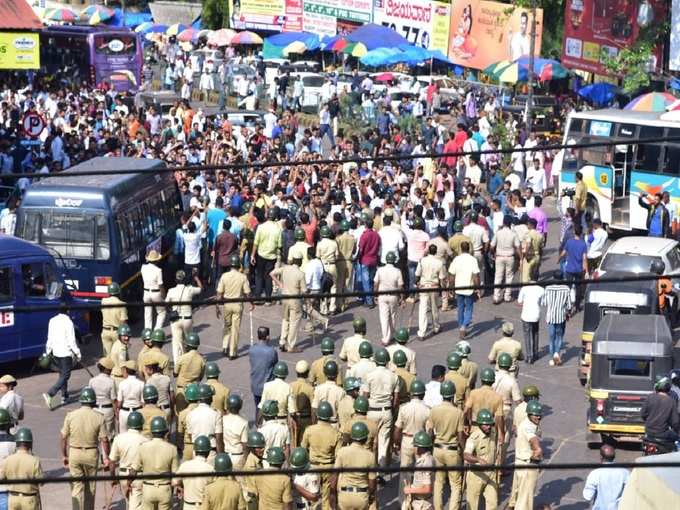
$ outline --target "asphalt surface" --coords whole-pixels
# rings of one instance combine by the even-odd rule
[[[586,396],[576,376],[582,319],[580,314],[567,323],[565,363],[559,367],[548,366],[547,331],[542,321],[540,332],[541,358],[532,366],[522,364],[519,375],[520,385],[535,384],[541,389],[541,400],[547,413],[542,422],[542,444],[546,464],[565,463],[599,462],[598,452],[588,449],[585,439]],[[59,433],[65,414],[78,406],[75,402],[49,412],[40,396],[56,381],[57,373],[31,372],[30,364],[2,367],[2,372],[14,372],[19,379],[18,392],[25,397],[25,418],[23,425],[32,428],[35,440],[35,452],[41,457],[43,469],[49,478],[68,474],[61,464]],[[249,365],[247,352],[250,336],[250,326],[246,310],[241,325],[240,358],[231,362],[221,356],[222,327],[212,306],[194,312],[194,328],[201,338],[201,351],[208,361],[216,361],[222,370],[221,381],[244,398],[244,414],[252,420],[254,405],[249,390]],[[459,341],[455,310],[441,313],[442,331],[421,343],[414,339],[417,326],[417,307],[407,304],[399,315],[400,325],[411,325],[411,341],[408,345],[417,352],[418,377],[427,383],[433,364],[445,364],[446,355]],[[500,336],[500,325],[505,319],[514,323],[517,338],[521,340],[520,306],[515,303],[505,303],[494,307],[488,295],[474,306],[472,335],[468,336],[472,347],[472,359],[484,367],[491,344]],[[572,510],[589,508],[582,496],[583,484],[588,473],[582,470],[566,471],[541,471],[537,488],[536,503],[548,503],[563,510]],[[347,312],[331,318],[329,334],[336,342],[338,352],[343,338],[351,334],[351,321],[356,314],[367,318],[369,339],[378,345],[380,333],[377,309],[369,310],[354,303]],[[547,247],[540,271],[547,275],[557,267],[557,249],[559,225],[553,199],[548,199],[545,204],[552,215]],[[303,332],[301,327],[299,346],[305,350],[302,354],[280,354],[280,358],[288,363],[292,381],[295,362],[301,359],[313,360],[319,357],[320,334],[316,333],[314,346],[310,334]],[[58,510],[71,508],[68,484],[49,484],[42,488],[43,508]],[[263,325],[270,327],[273,339],[278,339],[280,327],[280,305],[270,307],[260,306],[253,312],[253,328]],[[381,491],[381,508],[396,509],[397,477],[388,478],[388,483]],[[74,394],[87,384],[90,375],[80,367],[71,377],[70,390]],[[96,372],[95,362],[101,350],[97,339],[85,348],[86,362],[92,372]],[[640,455],[635,445],[618,449],[617,460],[631,461]],[[102,508],[110,495],[110,487],[100,483],[97,489],[97,509]],[[502,499],[504,506],[511,484],[511,477],[503,479]],[[123,509],[120,492],[116,490],[111,508]],[[137,335],[131,343],[135,359],[141,343]],[[132,331],[138,334],[140,328],[138,324]],[[171,353],[168,344],[165,352]]]

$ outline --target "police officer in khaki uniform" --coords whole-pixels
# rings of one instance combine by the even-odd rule
[[[405,368],[407,361],[406,355],[400,349],[394,352],[391,358],[391,364],[397,365],[392,371],[398,376],[399,396],[399,404],[400,406],[406,403],[410,400],[410,394],[409,390],[412,383],[416,380],[416,376],[407,371]]]
[[[492,346],[488,357],[489,363],[496,364],[499,356],[502,352],[511,355],[512,363],[509,371],[515,375],[518,373],[519,369],[517,361],[524,359],[522,347],[521,343],[513,338],[512,337],[514,333],[514,325],[510,322],[507,321],[502,324],[502,328],[503,337],[495,342]]]
[[[537,279],[539,272],[544,240],[543,236],[536,230],[537,223],[534,218],[529,218],[527,222],[528,231],[522,243],[522,284]]]
[[[124,301],[119,298],[121,291],[120,287],[117,283],[113,282],[107,288],[109,296],[101,300],[102,325],[101,340],[102,342],[103,356],[109,356],[112,346],[117,339],[117,331],[120,325],[127,324],[128,316]],[[124,305],[114,307],[111,305]]]
[[[140,413],[135,411],[129,414],[127,420],[127,431],[117,435],[112,442],[109,457],[110,463],[109,467],[111,476],[119,475],[124,477],[129,475],[136,457],[139,453],[139,447],[143,444],[150,440],[141,433],[143,427],[144,419]],[[142,508],[142,481],[135,481],[121,480],[121,492],[126,500],[127,508],[136,510]],[[118,483],[114,481],[112,484],[112,489]]]
[[[539,389],[535,385],[530,385],[523,388],[522,393],[524,401],[516,406],[513,413],[513,434],[517,436],[517,426],[527,418],[527,408],[530,401],[538,401],[540,397]],[[508,508],[514,508],[517,500],[517,478],[513,476],[512,488],[508,502]]]
[[[307,379],[309,374],[310,367],[306,360],[301,360],[296,363],[295,368],[297,379],[290,384],[290,397],[292,404],[290,407],[295,411],[289,411],[291,419],[293,423],[291,444],[295,447],[299,446],[304,432],[312,423],[312,409],[311,404],[313,399],[314,389]]]
[[[198,351],[200,340],[199,336],[195,333],[191,333],[187,338],[185,343],[186,351],[179,359],[174,368],[174,372],[176,387],[176,413],[178,414],[186,407],[187,403],[184,394],[184,389],[188,384],[198,382],[203,378],[205,367],[205,359]]]
[[[231,463],[236,469],[240,469],[246,457],[248,434],[248,421],[239,414],[242,407],[242,400],[240,396],[232,393],[228,398],[227,403],[227,412],[222,418],[224,450],[229,456]]]
[[[63,464],[68,469],[71,477],[91,477],[96,475],[100,456],[104,459],[103,464],[106,469],[109,465],[109,444],[103,416],[92,409],[96,404],[96,394],[90,387],[85,387],[80,394],[79,400],[81,404],[80,408],[67,414],[61,430],[61,448]],[[74,508],[85,509],[93,509],[95,504],[96,482],[91,481],[85,482],[76,481],[71,483],[71,494]]]
[[[331,482],[332,488],[337,494],[338,509],[342,510],[357,509],[367,510],[371,504],[377,499],[376,488],[376,476],[374,472],[344,472],[333,476]],[[368,428],[365,423],[357,422],[352,426],[350,435],[352,443],[339,449],[335,461],[334,468],[373,468],[377,465],[374,456],[365,446],[369,433]]]
[[[206,384],[212,388],[213,396],[211,404],[211,407],[223,415],[227,413],[227,401],[231,391],[226,386],[219,381],[220,370],[217,364],[213,362],[210,362],[206,364],[205,370]]]
[[[314,418],[318,419],[318,410],[321,403],[325,402],[331,406],[333,420],[337,418],[338,405],[344,396],[343,388],[337,385],[336,380],[337,379],[338,367],[336,361],[328,361],[324,366],[324,371],[327,381],[314,388],[314,392],[311,404]]]
[[[4,459],[3,467],[0,471],[0,479],[20,479],[24,478],[39,479],[43,477],[40,459],[32,454],[33,439],[31,430],[27,428],[19,428],[14,437],[16,444],[16,451]],[[13,484],[6,487],[9,493],[8,504],[8,509],[33,510],[38,510],[42,509],[38,482],[28,484]]]
[[[414,445],[414,435],[420,431],[424,430],[430,415],[430,409],[423,403],[422,399],[425,394],[425,384],[419,380],[414,380],[410,387],[411,400],[400,407],[397,416],[394,426],[393,442],[395,449],[400,452],[400,468],[409,467],[414,464],[416,453],[416,449]],[[404,486],[408,479],[408,475],[405,471],[400,474],[400,487]]]
[[[403,491],[407,498],[409,498],[410,505],[413,510],[432,510],[432,494],[434,474],[430,471],[417,471],[413,473],[413,479],[411,484],[406,484]],[[427,432],[421,430],[414,435],[413,443],[416,448],[415,453],[415,467],[425,469],[434,467],[434,460],[432,454],[433,440]]]
[[[153,418],[157,416],[165,417],[165,412],[160,409],[157,405],[158,399],[158,393],[154,385],[145,385],[143,389],[143,405],[139,412],[143,417],[144,426],[143,427],[142,433],[146,438],[151,439],[150,425]]]
[[[161,373],[160,368],[154,360],[147,360],[147,364],[145,368],[146,378],[146,384],[155,387],[158,394],[157,406],[163,411],[167,422],[170,428],[174,420],[175,398],[171,379],[166,375]]]
[[[347,424],[352,418],[354,414],[354,402],[359,393],[361,381],[353,377],[347,377],[343,383],[343,387],[345,394],[338,404],[337,418],[338,426],[341,431],[345,429]]]
[[[440,258],[436,256],[437,247],[431,244],[428,248],[428,254],[419,261],[416,270],[416,279],[418,288],[425,289],[444,287],[446,282],[447,272],[445,267]],[[419,296],[419,326],[417,334],[419,340],[424,341],[428,327],[428,311],[432,316],[433,334],[437,334],[441,328],[439,321],[439,312],[438,295],[434,292],[421,292]]]
[[[177,437],[179,449],[181,450],[183,461],[193,457],[193,448],[192,439],[187,430],[186,421],[187,416],[191,411],[197,407],[199,396],[199,386],[195,383],[190,383],[185,389],[185,396],[187,403],[187,407],[179,413],[177,415]]]
[[[327,361],[334,361],[338,364],[338,360],[334,355],[335,344],[332,338],[328,337],[323,337],[320,346],[322,356],[312,362],[309,372],[309,383],[314,386],[324,383],[326,379],[323,369]],[[335,381],[338,385],[342,383],[342,378],[339,370]]]
[[[470,360],[469,357],[471,354],[471,348],[469,342],[463,339],[456,344],[456,350],[461,357],[461,365],[459,372],[462,376],[467,378],[468,383],[467,384],[470,389],[471,390],[475,389],[477,380],[478,368],[479,368],[477,363]]]
[[[391,358],[391,363],[387,366],[394,371],[395,365],[393,358],[394,354],[397,350],[401,350],[405,354],[407,361],[405,367],[408,372],[415,376],[416,374],[416,352],[406,345],[409,339],[409,333],[407,328],[402,327],[397,329],[394,336],[395,343],[390,344],[386,348]]]
[[[139,446],[138,453],[133,461],[132,470],[133,474],[145,474],[143,475],[174,473],[178,468],[178,460],[177,448],[165,439],[168,433],[168,425],[163,417],[154,417],[150,425],[152,439]],[[142,480],[142,500],[144,509],[170,510],[172,505],[172,494],[171,479]]]
[[[301,446],[309,450],[309,455],[312,468],[327,468],[333,465],[336,458],[336,454],[342,443],[342,438],[340,433],[330,422],[334,415],[334,410],[330,403],[323,401],[318,404],[316,415],[319,422],[307,428],[302,438]],[[331,506],[331,501],[330,476],[327,474],[321,474],[321,492],[322,510],[330,510]]]
[[[483,408],[477,412],[475,422],[477,426],[473,430],[466,442],[463,456],[466,463],[480,465],[495,465],[497,457],[497,445],[498,439],[495,432],[493,412]],[[499,487],[495,470],[488,471],[468,471],[466,478],[467,491],[466,496],[469,510],[477,510],[480,506],[480,498],[484,497],[485,509],[493,510],[497,508]]]
[[[303,305],[303,301],[301,297],[298,299],[288,299],[282,300],[282,312],[283,314],[279,347],[282,352],[292,352],[296,353],[303,352],[295,347],[297,340],[300,321],[302,317]],[[304,295],[307,291],[304,272],[300,268],[302,263],[302,259],[296,256],[292,259],[292,263],[277,268],[271,271],[270,275],[273,281],[281,290],[284,295]]]
[[[215,452],[222,452],[224,447],[223,434],[222,415],[210,407],[212,399],[212,390],[207,384],[199,384],[198,389],[198,405],[187,414],[185,422],[187,435],[191,438],[193,444],[197,437],[202,435],[207,436],[210,440],[212,451],[208,459],[212,462],[214,458]]]
[[[501,353],[497,358],[498,370],[492,389],[502,397],[503,403],[503,414],[505,435],[500,457],[501,463],[504,462],[511,435],[513,429],[512,418],[512,405],[518,405],[521,401],[521,395],[517,379],[509,371],[512,364],[512,359],[509,353]]]
[[[274,447],[278,447],[282,448],[286,457],[289,456],[291,439],[290,429],[285,421],[278,419],[279,410],[278,404],[275,400],[266,400],[260,413],[262,419],[262,423],[257,430],[262,434],[265,439],[265,447],[266,451]],[[265,461],[265,468],[269,467]]]
[[[378,427],[376,423],[368,418],[367,414],[369,410],[369,403],[367,397],[360,395],[355,399],[354,406],[354,414],[352,418],[342,430],[343,436],[343,442],[346,446],[351,443],[351,431],[354,424],[358,422],[364,423],[368,429],[368,437],[364,445],[373,455],[377,464],[378,439]]]
[[[495,381],[495,374],[493,369],[487,367],[482,370],[480,376],[482,384],[480,388],[471,391],[469,396],[466,400],[464,408],[464,413],[468,424],[473,424],[473,417],[477,415],[480,409],[485,409],[491,412],[495,422],[496,437],[500,445],[505,439],[505,431],[503,413],[503,398],[495,392],[492,387]]]
[[[116,384],[120,384],[123,378],[122,366],[129,358],[129,353],[128,349],[130,340],[130,327],[126,324],[122,324],[118,329],[118,339],[116,340],[111,348],[109,356],[114,365],[111,372],[114,380]]]
[[[460,246],[463,242],[467,242],[472,249],[473,244],[471,238],[463,233],[463,224],[460,220],[456,220],[453,226],[454,234],[448,241],[449,246],[452,252],[452,259],[461,254]],[[471,248],[471,254],[473,254]]]
[[[152,330],[151,337],[152,347],[144,357],[143,360],[143,366],[147,366],[148,360],[154,360],[159,366],[163,374],[170,376],[172,373],[170,366],[170,358],[162,351],[163,347],[167,341],[164,331],[160,329]]]
[[[139,411],[143,404],[143,396],[144,382],[136,377],[136,364],[130,360],[123,363],[123,372],[124,378],[118,386],[116,402],[118,419],[118,428],[121,433],[126,431],[128,414],[134,411]]]
[[[296,228],[294,232],[294,238],[295,242],[289,249],[287,263],[292,265],[297,258],[301,260],[300,268],[304,268],[308,260],[308,251],[311,246],[305,242],[306,236],[305,231],[301,228]]]
[[[395,329],[397,310],[401,303],[403,305],[403,295],[388,294],[386,295],[378,295],[377,298],[382,336],[381,342],[384,346],[388,345],[391,339]],[[396,267],[397,257],[396,253],[390,252],[385,257],[386,265],[378,268],[373,279],[373,290],[376,292],[383,292],[399,290],[403,289],[404,283],[401,271]]]
[[[503,226],[499,228],[491,241],[491,248],[495,253],[495,270],[494,285],[498,286],[502,284],[511,285],[514,279],[516,263],[520,258],[520,243],[518,235],[512,228],[512,217],[506,214],[503,219]],[[493,304],[500,304],[503,298],[507,302],[512,301],[512,288],[509,287],[503,288],[498,287],[494,289]]]
[[[264,509],[273,509],[292,510],[293,495],[292,494],[292,484],[289,476],[281,473],[276,473],[276,471],[281,469],[286,460],[286,457],[283,450],[278,447],[273,447],[268,450],[266,459],[269,467],[274,473],[254,477],[254,486],[259,504],[259,508]]]
[[[250,296],[251,290],[247,277],[239,271],[240,263],[239,256],[235,254],[230,257],[230,263],[225,270],[218,283],[216,293],[216,299],[236,299]],[[238,346],[240,327],[243,310],[243,303],[232,302],[222,305],[222,311],[224,315],[224,321],[222,351],[225,356],[229,355],[229,359],[236,359],[238,352]],[[219,305],[216,305],[216,315],[220,319],[220,310]],[[254,304],[250,303],[250,312],[254,311]]]
[[[189,304],[181,305],[170,305],[171,310],[176,313],[175,320],[171,320],[172,348],[173,363],[176,364],[179,358],[184,352],[184,342],[192,330],[193,323],[192,312],[192,306]],[[199,296],[202,290],[202,285],[197,273],[192,275],[196,286],[185,284],[186,278],[186,273],[182,270],[178,270],[175,277],[176,281],[176,286],[169,289],[165,300],[170,303],[177,302],[191,302],[195,296]]]
[[[307,472],[309,468],[309,456],[307,450],[301,447],[292,450],[289,460],[290,468],[297,471],[292,477],[293,498],[294,508],[305,510],[318,510],[320,507],[320,474]]]
[[[159,303],[163,301],[164,295],[163,278],[162,271],[158,264],[159,264],[162,258],[156,250],[151,250],[146,256],[146,264],[143,264],[140,270],[143,282],[143,303]],[[166,310],[165,306],[159,305],[153,306],[144,306],[144,328],[159,329],[163,327],[166,315]],[[156,321],[154,326],[153,316],[155,310],[156,316]]]
[[[432,431],[434,438],[434,447],[433,454],[436,466],[462,466],[462,457],[461,453],[464,443],[464,418],[462,410],[454,404],[456,393],[456,388],[453,382],[446,380],[441,383],[440,390],[442,402],[431,409],[430,415],[426,429]],[[433,493],[435,510],[444,510],[443,496],[446,483],[448,482],[450,491],[449,509],[459,509],[462,495],[462,482],[463,473],[459,471],[436,472]]]
[[[139,352],[137,356],[137,365],[139,374],[144,374],[144,377],[146,377],[145,370],[145,362],[147,355],[151,352],[153,345],[151,340],[152,330],[150,329],[143,329],[141,333],[141,339],[143,343],[142,347]]]
[[[279,414],[278,418],[287,424],[289,410],[288,406],[291,393],[290,385],[284,381],[288,375],[288,368],[285,362],[280,361],[275,364],[273,371],[274,379],[264,383],[259,409],[263,409],[264,402],[268,400],[273,400],[277,402]]]
[[[339,358],[347,363],[347,369],[350,369],[358,362],[360,358],[358,350],[362,342],[369,341],[366,337],[366,320],[362,317],[355,317],[352,322],[354,334],[344,340],[341,350],[339,354]]]
[[[362,385],[362,392],[369,400],[369,409],[368,418],[374,421],[378,427],[378,464],[385,467],[389,462],[388,452],[390,451],[390,445],[393,421],[393,410],[398,407],[398,377],[386,367],[390,360],[388,352],[384,348],[376,351],[374,357],[377,367],[368,375]]]
[[[337,242],[333,239],[331,229],[325,225],[320,228],[320,234],[321,240],[317,243],[316,250],[316,255],[322,263],[324,267],[324,271],[331,275],[333,279],[333,283],[329,292],[333,294],[338,292],[337,288],[338,276],[336,264],[340,254]],[[321,308],[320,310],[322,315],[335,315],[337,308],[337,303],[336,298],[321,299]]]
[[[247,445],[249,451],[242,469],[244,471],[259,471],[263,469],[263,460],[265,445],[265,440],[261,433],[256,431],[251,431],[248,435]],[[255,479],[258,477],[250,476],[244,476],[242,483],[242,487],[248,510],[258,510],[257,490],[255,486]]]
[[[114,381],[111,376],[111,371],[113,367],[113,363],[109,357],[104,357],[98,360],[97,366],[100,373],[89,380],[88,386],[94,390],[96,397],[96,403],[94,410],[102,415],[104,419],[104,423],[107,435],[111,442],[115,433],[115,416],[114,409],[116,398],[116,390]]]
[[[527,417],[517,427],[517,437],[515,445],[515,465],[539,464],[544,456],[540,444],[541,433],[540,424],[543,411],[542,406],[537,400],[532,400],[527,405]],[[517,495],[515,506],[516,510],[532,510],[539,470],[514,470],[513,487],[516,487]]]
[[[346,377],[353,377],[363,381],[368,373],[375,369],[376,363],[371,358],[373,355],[373,346],[368,342],[363,342],[359,347],[359,352],[360,360],[351,368],[347,370]]]
[[[199,508],[204,498],[205,490],[206,486],[212,477],[199,477],[183,478],[179,477],[173,479],[172,484],[176,489],[178,496],[183,502],[183,510],[193,510]],[[194,441],[194,458],[182,461],[176,475],[191,473],[213,473],[214,469],[212,464],[208,462],[208,456],[211,451],[211,444],[209,438],[205,436],[198,436]]]
[[[457,352],[450,352],[447,357],[447,366],[449,370],[445,376],[445,380],[451,381],[454,384],[456,395],[454,403],[459,409],[463,410],[467,399],[470,393],[466,378],[460,374],[461,362],[462,360],[460,356]]]
[[[225,453],[216,454],[214,465],[214,469],[217,476],[210,482],[206,485],[201,510],[246,510],[246,504],[240,484],[230,476],[224,476],[232,472],[232,463],[229,456]]]
[[[356,250],[357,242],[354,236],[349,233],[350,225],[348,221],[342,219],[340,226],[341,235],[336,238],[339,254],[337,258],[337,283],[336,285],[338,293],[344,293],[351,288],[353,264],[353,259]],[[345,298],[337,298],[337,310],[344,312],[346,308]]]

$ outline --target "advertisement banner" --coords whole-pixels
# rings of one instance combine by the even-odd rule
[[[231,28],[240,30],[252,29],[281,31],[285,21],[286,9],[286,0],[230,0]]]
[[[448,56],[454,62],[460,65],[477,69],[483,69],[494,63],[504,60],[514,60],[529,54],[531,27],[531,10],[522,8],[514,8],[510,5],[491,1],[458,0],[453,3],[451,10]],[[540,55],[543,26],[543,9],[536,9],[536,24],[535,55]]]
[[[429,49],[437,49],[446,54],[447,48],[449,12],[448,5],[442,2],[434,2],[427,0],[375,0],[373,13],[374,23],[389,27],[404,37],[412,44]],[[444,24],[447,26],[446,37],[442,37]],[[432,32],[436,31],[436,35]]]
[[[671,22],[670,26],[677,28],[670,31],[669,65],[669,69],[675,71],[680,71],[680,30],[676,29],[680,26],[680,0],[673,0],[672,3]]]
[[[0,69],[40,69],[39,35],[35,33],[0,32]]]
[[[599,74],[609,74],[602,62],[605,56],[612,58],[616,56],[620,49],[631,46],[637,38],[639,32],[638,17],[642,12],[642,3],[616,0],[566,0],[565,7],[564,36],[562,54],[562,63],[567,66]],[[652,2],[653,19],[660,20],[664,18],[664,8],[662,2]],[[656,60],[650,64],[656,68]]]
[[[338,18],[364,24],[372,22],[373,4],[372,0],[339,0],[338,3],[337,10]]]
[[[288,32],[298,32],[303,30],[303,0],[285,0],[285,18],[283,27],[283,31]]]
[[[336,35],[337,31],[337,12],[338,0],[317,0],[310,2],[305,0],[303,8],[303,30],[309,32],[316,34],[320,37],[325,35],[332,36]]]

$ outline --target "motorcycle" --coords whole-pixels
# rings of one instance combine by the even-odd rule
[[[644,436],[642,439],[642,450],[644,456],[659,455],[678,451],[678,442],[673,441],[671,440],[654,438],[649,436]]]

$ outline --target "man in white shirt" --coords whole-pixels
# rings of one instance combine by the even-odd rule
[[[598,218],[592,219],[592,232],[586,236],[587,252],[587,261],[589,274],[599,267],[605,248],[608,237],[606,230],[602,228],[602,221]]]
[[[442,403],[443,399],[440,392],[441,384],[445,378],[446,368],[442,365],[433,365],[431,373],[431,381],[426,384],[426,391],[423,399],[423,403],[430,408],[432,408]]]
[[[527,363],[533,364],[538,357],[538,348],[539,340],[538,336],[539,330],[539,322],[541,310],[540,304],[544,293],[543,287],[536,285],[535,281],[531,280],[520,291],[518,297],[518,302],[522,307],[521,318],[523,326],[524,340],[524,355]]]
[[[530,38],[527,33],[528,27],[528,12],[522,12],[520,16],[520,30],[514,34],[511,32],[509,37],[510,45],[510,60],[515,61],[521,57],[529,54],[530,48]]]
[[[391,214],[387,215],[383,215],[383,228],[380,229],[378,233],[381,240],[381,263],[386,264],[385,256],[389,253],[394,253],[399,259],[399,253],[401,253],[405,247],[404,236],[399,226],[393,224],[393,217]]]
[[[546,187],[545,171],[539,158],[534,158],[533,165],[527,167],[526,184],[531,187],[534,192],[539,195],[542,195]]]
[[[307,250],[308,260],[304,267],[305,280],[307,288],[307,292],[312,295],[322,293],[321,281],[324,270],[323,264],[316,254],[315,248],[311,247]],[[328,325],[328,320],[321,315],[319,311],[320,301],[316,298],[305,299],[305,310],[308,316],[309,322],[305,327],[305,331],[312,331],[316,326],[320,324],[325,332]]]
[[[70,378],[73,367],[74,361],[79,362],[82,357],[81,353],[77,345],[76,341],[74,324],[68,314],[68,309],[66,305],[62,304],[59,313],[48,322],[48,335],[46,346],[45,353],[52,356],[59,369],[59,377],[57,381],[43,396],[48,408],[52,409],[54,396],[60,391],[62,392],[62,405],[66,403],[68,399],[68,381]]]

